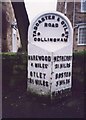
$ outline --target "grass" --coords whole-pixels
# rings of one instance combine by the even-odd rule
[[[23,55],[27,56],[27,53],[21,53],[9,52],[3,52],[1,53],[0,54],[0,55],[7,56],[14,56],[19,55]],[[82,51],[76,52],[73,52],[74,55],[86,55],[86,50]]]
[[[75,55],[86,55],[86,50],[82,51],[81,51],[73,53]]]

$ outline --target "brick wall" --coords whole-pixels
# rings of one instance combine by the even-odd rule
[[[77,45],[78,37],[78,28],[77,26],[76,28],[77,24],[82,23],[86,23],[86,13],[81,13],[81,2],[75,2],[75,12],[74,11],[74,2],[70,1],[72,2],[67,2],[67,12],[66,16],[68,17],[72,24],[73,27],[73,24],[75,29],[74,30],[73,43],[73,47],[74,51],[81,51],[86,50],[86,46],[84,45],[82,46],[78,45],[80,46]],[[62,1],[58,0],[57,9],[57,11],[64,13],[65,13],[65,4],[64,1],[66,0],[60,0]],[[75,15],[73,18],[74,12],[75,14]]]

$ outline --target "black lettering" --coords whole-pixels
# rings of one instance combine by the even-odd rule
[[[33,77],[32,71],[30,71],[30,76]]]
[[[40,57],[39,55],[38,57],[41,62],[42,58],[41,55]]]
[[[48,81],[46,81],[46,87],[50,86],[48,85]]]
[[[37,34],[33,34],[33,37],[37,36],[35,35]]]
[[[47,61],[47,56],[45,56],[45,61]]]
[[[64,37],[68,38],[68,34],[67,36]]]
[[[31,60],[39,61],[46,61],[50,62],[51,60],[51,56],[43,56],[33,55],[29,56],[31,55],[28,55],[28,60],[29,60],[33,61]]]
[[[48,57],[48,61],[50,62],[51,61],[51,57],[49,55]]]
[[[56,74],[55,77],[56,80],[58,78],[58,74]]]
[[[69,68],[70,67],[70,63],[66,63],[64,64],[60,64],[60,68]]]
[[[58,23],[60,20],[59,16],[57,19]]]
[[[37,41],[37,38],[35,36],[34,41]]]
[[[61,24],[64,25],[64,21],[62,21]]]
[[[55,79],[61,78],[65,77],[63,78],[67,77],[70,77],[71,76],[71,72],[63,72],[65,73],[61,72],[63,73],[56,73],[55,75]]]
[[[62,37],[66,36],[64,35],[66,34],[62,33]]]
[[[29,83],[30,83],[34,84],[34,80],[30,78],[28,78]]]
[[[51,37],[50,39],[51,43],[53,40]]]
[[[45,21],[46,20],[42,17],[41,19],[43,23]]]
[[[71,72],[64,72],[64,77],[70,77],[71,76]]]
[[[33,67],[33,63],[31,63],[32,68]]]
[[[37,64],[35,62],[35,67],[38,68]]]
[[[39,19],[38,22],[39,24],[43,22],[41,20],[40,21]]]
[[[46,74],[44,72],[43,77],[45,79]]]
[[[67,63],[67,67],[70,68],[70,63]]]
[[[56,22],[55,27],[58,27],[58,24]]]
[[[47,70],[48,64],[40,63],[39,63],[35,63],[35,68],[46,68]]]
[[[40,71],[40,78],[42,78],[42,73]]]
[[[52,26],[53,27],[55,27],[53,23]]]
[[[56,57],[54,57],[54,63],[56,61]]]
[[[37,28],[39,25],[37,22],[36,24]]]
[[[56,83],[56,86],[58,86],[58,80]]]
[[[66,23],[65,25],[64,23],[63,27],[67,27]]]
[[[67,28],[64,28],[64,32],[65,31],[69,28],[65,27]]]
[[[58,27],[58,23],[44,23],[44,27]]]
[[[60,41],[60,38],[58,38],[57,41]]]
[[[63,78],[63,73],[59,73],[59,78]]]
[[[61,41],[63,41],[63,38],[61,38]]]
[[[70,79],[66,79],[66,84],[69,84],[70,83]]]
[[[52,19],[55,19],[55,16],[52,16]]]
[[[30,56],[28,56],[28,60],[30,60]]]
[[[51,23],[49,23],[48,26],[51,27]]]
[[[68,39],[64,38],[64,42],[67,42],[67,40]]]
[[[34,60],[37,60],[38,62],[38,56],[36,55],[37,56],[33,55]]]
[[[44,41],[41,37],[41,42],[45,42]]]
[[[35,79],[35,84],[38,85],[44,86],[48,87],[49,85],[48,86],[48,81],[44,81],[43,79],[43,81],[41,80]]]
[[[49,21],[51,18],[50,14],[48,17]]]
[[[44,27],[47,27],[47,23],[44,23]]]
[[[59,64],[55,64],[55,69],[59,68]]]
[[[43,79],[43,86],[45,86],[45,81]]]
[[[44,41],[47,41],[46,37],[45,39],[44,37]]]
[[[45,68],[47,69],[48,68],[48,64],[45,64]]]
[[[44,61],[44,56],[41,56],[42,61]]]
[[[35,25],[34,29],[37,30],[37,27]]]
[[[40,41],[40,38],[38,38],[38,41]]]
[[[62,85],[62,81],[59,81],[59,85]]]
[[[35,84],[37,85],[38,84],[38,80],[35,80]]]
[[[68,34],[70,32],[66,31],[65,34]]]
[[[34,34],[36,34],[36,31],[33,31]]]
[[[54,38],[54,42],[56,42],[56,38]]]
[[[47,15],[46,17],[45,15],[46,21],[48,19]]]
[[[65,80],[61,80],[63,81],[58,81],[61,83],[58,85],[64,85],[65,84]]]

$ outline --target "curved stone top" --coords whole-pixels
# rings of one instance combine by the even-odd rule
[[[46,12],[42,13],[35,17],[31,23],[29,30],[28,36],[29,40],[29,45],[30,43],[42,48],[42,49],[46,49],[45,50],[53,52],[69,45],[70,43],[72,46],[73,40],[73,31],[72,26],[68,18],[63,14],[59,12]]]

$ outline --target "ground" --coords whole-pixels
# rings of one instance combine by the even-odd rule
[[[84,116],[84,92],[83,90],[79,90],[79,88],[73,91],[72,90],[72,95],[69,97],[65,97],[65,98],[58,101],[58,100],[51,101],[47,100],[39,99],[38,97],[34,96],[33,96],[27,92],[28,91],[23,90],[21,86],[17,86],[16,89],[11,88],[11,89],[6,88],[6,92],[4,89],[3,100],[3,118],[83,118]]]
[[[11,65],[12,67],[11,62],[14,60],[10,61],[7,57],[6,59],[7,60],[3,62],[3,68],[2,73],[3,71],[2,88],[2,101],[3,99],[2,106],[2,114],[3,118],[84,118],[85,116],[85,95],[86,93],[84,89],[84,80],[83,76],[84,74],[83,69],[84,63],[83,65],[82,59],[80,59],[77,56],[77,60],[74,62],[73,63],[73,76],[72,80],[73,82],[71,90],[71,96],[67,96],[63,98],[50,101],[50,99],[41,98],[36,96],[37,95],[32,95],[27,92],[26,82],[27,82],[26,78],[26,73],[24,68],[22,68],[22,66],[21,64],[19,68],[19,66],[20,62],[22,64],[21,59],[18,62],[18,68],[16,65],[13,67],[17,69],[16,70],[14,69],[14,73],[10,72],[12,71]],[[24,69],[22,72],[21,68],[22,69]],[[79,62],[77,62],[78,60],[79,60]],[[82,66],[81,64],[82,62]],[[81,63],[80,61],[81,60]]]

